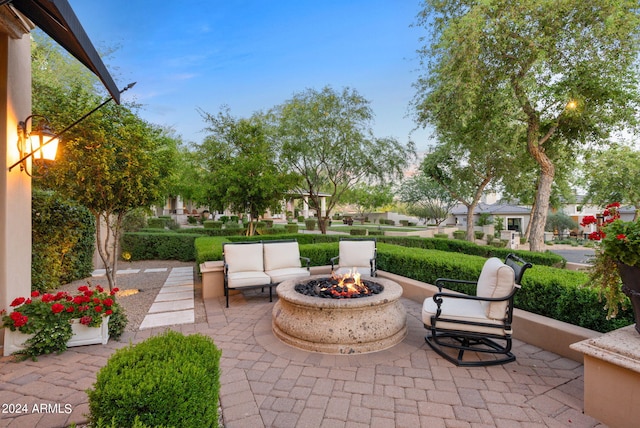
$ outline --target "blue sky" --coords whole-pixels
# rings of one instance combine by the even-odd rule
[[[121,88],[134,81],[138,84],[123,96],[125,100],[133,100],[143,105],[140,115],[149,122],[173,127],[186,141],[201,142],[205,125],[196,108],[215,114],[222,105],[229,105],[234,116],[247,117],[257,110],[266,110],[291,98],[293,94],[309,88],[320,89],[328,84],[337,90],[349,86],[371,101],[375,116],[373,127],[376,137],[394,137],[404,144],[410,137],[421,151],[429,145],[429,132],[424,130],[412,131],[416,124],[409,116],[409,104],[415,93],[412,85],[419,77],[419,61],[416,53],[425,30],[411,26],[420,8],[420,0],[261,0],[117,0],[101,1],[69,0],[90,38],[100,51],[115,50],[103,59]]]

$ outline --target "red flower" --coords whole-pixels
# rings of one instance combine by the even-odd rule
[[[46,303],[50,302],[54,300],[54,296],[51,294],[47,293],[43,295],[41,300]]]
[[[39,291],[35,290],[31,292],[31,297],[39,297],[40,295]]]
[[[108,316],[112,314],[114,312],[110,309],[109,308],[106,312],[105,310],[105,315]]]
[[[91,297],[93,294],[94,293],[90,290],[86,290],[88,291],[84,291],[84,295],[87,297]]]
[[[98,298],[93,298],[93,303],[98,304],[100,304],[100,299]]]
[[[614,202],[609,204],[605,207],[608,208],[619,208],[621,206],[620,202]]]
[[[83,292],[89,291],[89,290],[88,286],[80,286],[79,288],[78,286],[78,291]]]
[[[588,239],[598,241],[604,238],[605,236],[604,232],[600,231],[595,231],[593,232],[592,232],[588,235]]]
[[[73,311],[75,310],[73,306],[69,306],[71,307],[67,307],[66,311],[69,313],[75,312]]]
[[[92,317],[88,316],[84,316],[80,318],[80,323],[84,325],[89,325],[92,321]]]
[[[585,226],[590,224],[594,224],[597,223],[597,220],[595,216],[589,215],[583,218],[580,224],[581,226]]]
[[[66,293],[62,291],[60,291],[55,295],[54,300],[60,300],[67,295],[66,294]]]
[[[20,305],[25,302],[25,298],[23,297],[19,297],[15,299],[14,299],[10,306],[15,307]]]
[[[98,286],[97,284],[96,289],[99,293],[102,293],[104,291],[103,286],[102,288],[99,284]]]
[[[119,288],[115,287],[117,288],[113,288],[113,289],[110,293],[110,295],[115,295],[119,290]]]
[[[102,301],[102,302],[105,306],[110,307],[112,306],[114,302],[113,299],[109,298],[107,298]]]
[[[620,234],[616,235],[616,237],[618,240],[624,240],[626,239],[626,235],[624,234]]]
[[[32,299],[26,299],[25,301],[25,305],[30,304],[32,303]]]
[[[85,302],[83,296],[77,296],[73,298],[73,303],[79,305]]]
[[[101,306],[97,306],[95,307],[94,308],[95,312],[99,313],[103,311],[103,307]]]
[[[56,303],[51,306],[52,313],[59,313],[63,311],[65,309],[63,304],[58,303]]]
[[[28,320],[28,317],[23,315],[22,313],[15,311],[10,314],[10,317],[13,321],[16,328],[20,327],[26,324]]]

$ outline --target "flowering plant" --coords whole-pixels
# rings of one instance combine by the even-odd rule
[[[616,317],[620,305],[624,310],[628,305],[629,300],[622,290],[622,284],[617,265],[621,263],[632,266],[640,266],[640,221],[625,222],[621,220],[619,212],[620,203],[616,202],[606,206],[600,218],[600,223],[595,216],[585,216],[581,223],[582,227],[592,224],[597,224],[597,230],[588,235],[589,239],[597,242],[594,265],[590,277],[590,283],[599,289],[600,294],[604,296],[607,303],[605,307],[608,311],[608,318]]]
[[[118,290],[106,291],[99,285],[93,288],[86,286],[79,287],[77,293],[73,294],[63,291],[59,291],[55,294],[32,291],[30,297],[18,297],[9,305],[13,308],[12,312],[1,311],[3,326],[11,330],[34,335],[25,342],[26,348],[20,353],[33,358],[39,355],[54,352],[60,353],[66,350],[66,342],[72,337],[71,320],[76,319],[81,323],[89,327],[96,327],[100,326],[105,316],[120,314],[120,309],[115,300],[115,295]],[[116,333],[119,337],[121,331]]]

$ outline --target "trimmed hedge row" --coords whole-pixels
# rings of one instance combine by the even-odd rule
[[[503,259],[510,253],[513,253],[535,265],[540,265],[562,267],[566,265],[566,260],[562,257],[549,251],[542,253],[479,245],[468,241],[434,238],[424,238],[413,236],[399,237],[387,236],[377,238],[378,242],[387,243],[403,246],[437,250],[449,252],[454,252],[480,256],[484,258],[495,257]]]
[[[142,260],[168,260],[193,261],[196,259],[195,246],[195,240],[203,235],[198,234],[176,233],[166,233],[130,232],[123,234],[121,241],[121,248],[123,252],[128,252],[131,256],[131,261]]]

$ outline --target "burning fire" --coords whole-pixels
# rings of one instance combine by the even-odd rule
[[[332,273],[331,279],[338,282],[327,286],[323,286],[323,291],[328,290],[331,295],[337,297],[344,297],[349,298],[359,296],[372,294],[372,292],[360,279],[361,276],[355,267],[351,271],[343,275],[338,275]]]

